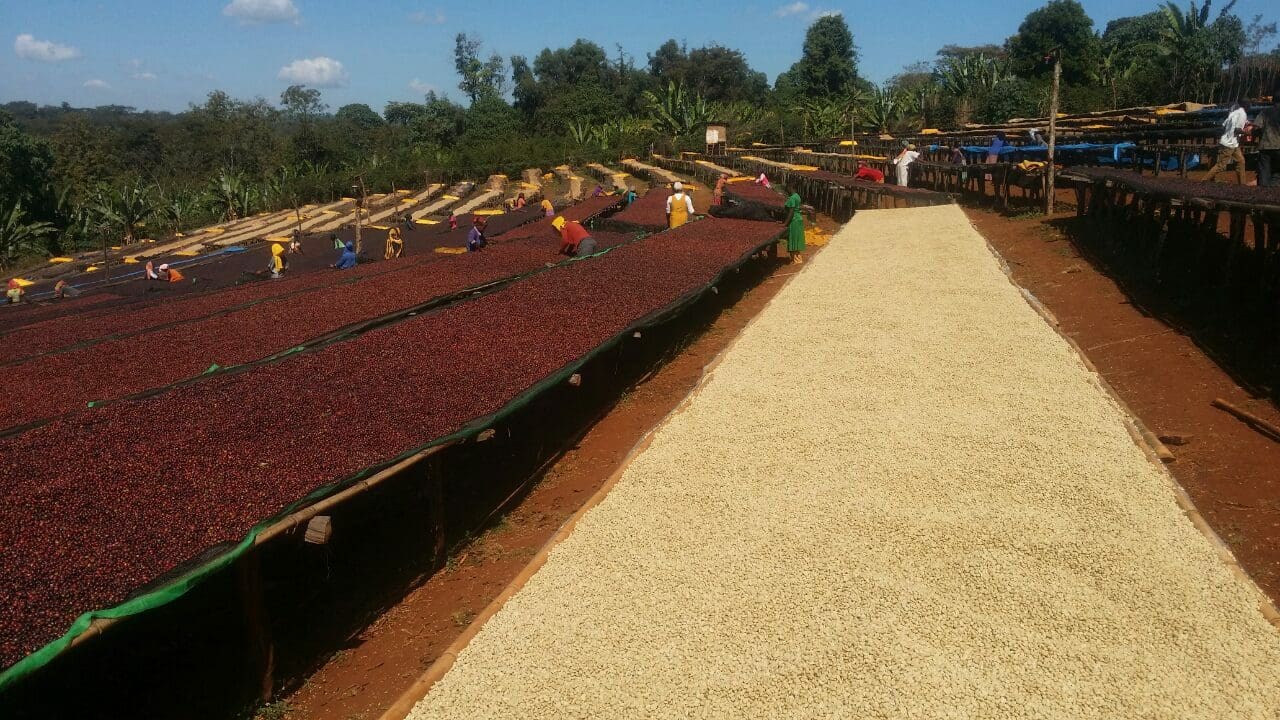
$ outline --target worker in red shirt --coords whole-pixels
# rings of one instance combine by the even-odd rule
[[[587,230],[577,221],[567,221],[562,217],[556,217],[552,222],[553,228],[560,234],[562,241],[559,252],[566,255],[580,257],[593,254],[596,248],[596,243]]]
[[[877,183],[883,183],[885,178],[884,173],[878,170],[860,164],[854,176],[855,179],[864,180]]]

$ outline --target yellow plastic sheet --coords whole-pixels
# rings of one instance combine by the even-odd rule
[[[425,219],[414,220],[415,224],[426,225],[432,225],[439,224],[439,221],[435,220]]]
[[[501,209],[482,209],[480,210],[476,210],[472,212],[473,215],[486,216],[491,216],[505,214],[505,212]]]
[[[31,281],[27,280],[23,278],[14,278],[13,280],[21,287],[27,287],[35,284]]]
[[[123,262],[126,264],[140,264],[138,258],[133,256],[123,258]]]
[[[467,251],[465,247],[438,247],[433,251],[440,254],[465,254]]]
[[[57,264],[71,262],[73,261],[73,258],[67,257],[53,257],[48,260],[52,264]]]
[[[816,226],[811,226],[805,230],[805,237],[806,245],[820,247],[828,244],[830,237],[828,233]]]

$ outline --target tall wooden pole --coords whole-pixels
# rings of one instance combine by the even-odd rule
[[[363,179],[363,175],[358,176],[359,182],[359,197],[357,200],[356,217],[355,234],[355,249],[358,256],[362,251],[362,222],[365,206],[367,202],[367,197],[365,184]]]
[[[1055,195],[1055,162],[1056,140],[1056,121],[1059,105],[1059,96],[1061,69],[1061,50],[1054,50],[1054,68],[1049,116],[1049,126],[1046,203],[1046,215],[1050,216],[1054,213]]]
[[[108,253],[108,235],[110,230],[108,225],[104,224],[99,227],[100,232],[104,274],[106,282],[109,282],[111,274],[110,261]]]
[[[850,139],[851,143],[850,147],[851,163],[850,162],[851,173],[857,173],[856,147],[857,145],[855,137],[856,135],[856,114],[851,106],[850,111]]]

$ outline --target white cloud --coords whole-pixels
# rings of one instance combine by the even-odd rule
[[[286,22],[298,23],[300,16],[300,11],[292,0],[233,0],[223,8],[223,15],[236,18],[243,24],[256,24]]]
[[[806,12],[809,8],[808,3],[798,1],[780,7],[775,11],[775,15],[779,17],[785,17],[800,14]]]
[[[139,80],[152,81],[157,79],[156,74],[148,71],[143,72],[135,73],[131,76],[135,79]]]
[[[441,10],[430,11],[420,10],[409,14],[408,19],[415,24],[431,24],[440,25],[446,23],[446,16]]]
[[[110,89],[110,85],[106,82],[100,79],[91,79],[84,82],[83,86],[87,88],[98,89]]]
[[[345,85],[348,79],[348,75],[341,62],[327,57],[322,56],[314,58],[299,59],[283,67],[279,72],[278,78],[295,83],[304,84],[315,87],[337,87]]]
[[[44,40],[38,40],[31,35],[25,33],[17,36],[14,43],[14,51],[20,58],[45,62],[56,62],[74,59],[80,57],[80,51],[76,48]]]
[[[409,82],[409,88],[420,95],[425,95],[428,93],[436,90],[435,86],[424,82],[417,78],[415,78]]]

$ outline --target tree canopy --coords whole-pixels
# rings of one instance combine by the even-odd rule
[[[1206,101],[1269,93],[1280,62],[1275,23],[1258,16],[1247,23],[1233,12],[1234,2],[1150,3],[1149,12],[1111,20],[1100,33],[1076,0],[1050,0],[1030,12],[1004,44],[943,45],[929,61],[911,64],[877,88],[860,75],[856,38],[842,15],[824,15],[811,22],[789,68],[771,86],[741,50],[713,43],[695,47],[671,38],[636,60],[620,47],[585,39],[505,59],[471,34],[457,33],[452,49],[458,98],[430,92],[417,101],[392,100],[378,109],[355,102],[330,110],[320,89],[291,84],[275,99],[235,98],[218,89],[180,113],[152,112],[116,105],[82,108],[14,101],[0,110],[0,226],[0,262],[28,253],[67,251],[100,243],[99,227],[125,237],[186,228],[223,218],[341,196],[357,174],[378,191],[422,181],[424,171],[438,177],[481,179],[489,173],[616,158],[624,154],[701,148],[707,120],[728,122],[733,143],[784,143],[843,135],[853,128],[897,133],[1038,115],[1047,112],[1049,53],[1060,50],[1063,63],[1062,109],[1071,112],[1186,100]]]
[[[809,97],[830,98],[847,94],[854,90],[859,80],[858,69],[858,52],[851,32],[842,15],[829,15],[818,18],[808,30],[803,44],[801,59],[786,72],[787,80],[801,93]]]
[[[1076,83],[1088,81],[1098,61],[1098,42],[1093,30],[1093,21],[1077,0],[1051,0],[1046,5],[1028,14],[1019,27],[1017,34],[1008,39],[1006,47],[1014,72],[1021,77],[1031,78],[1047,76],[1052,70],[1053,62],[1046,59],[1056,53],[1061,57],[1063,82]]]

